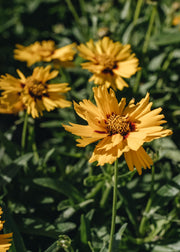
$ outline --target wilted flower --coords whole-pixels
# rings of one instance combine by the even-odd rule
[[[81,125],[70,123],[71,126],[63,125],[66,130],[82,138],[77,139],[77,146],[82,147],[94,142],[101,140],[96,146],[92,155],[89,161],[90,162],[98,161],[98,165],[104,165],[106,162],[111,164],[124,153],[124,156],[130,171],[133,171],[135,167],[140,175],[142,172],[142,168],[149,168],[154,163],[148,154],[147,154],[142,146],[145,142],[149,142],[155,139],[167,136],[172,134],[172,131],[168,129],[164,129],[160,125],[166,122],[164,119],[164,115],[160,114],[161,108],[151,110],[152,102],[149,102],[149,94],[147,93],[146,97],[136,104],[133,98],[125,108],[126,99],[122,98],[119,104],[116,98],[114,92],[111,88],[109,94],[105,87],[98,87],[93,88],[95,101],[97,105],[95,105],[89,100],[84,100],[78,104],[74,102],[74,107],[78,115],[87,121],[88,125]]]
[[[0,234],[0,250],[1,252],[5,252],[8,251],[11,245],[12,237],[12,233],[7,233],[9,234]],[[3,225],[4,221],[0,220],[0,232],[3,228]],[[1,220],[1,216],[3,213],[2,209],[0,206],[0,218]]]
[[[75,43],[70,44],[60,48],[56,48],[55,43],[55,42],[51,40],[47,40],[49,41],[36,42],[26,47],[22,45],[17,44],[16,47],[17,47],[14,51],[14,57],[16,60],[23,61],[27,62],[27,66],[30,66],[37,62],[43,61],[47,62],[54,61],[54,60],[61,65],[65,65],[66,66],[69,61],[72,61],[76,52],[74,49],[76,45]]]
[[[129,78],[139,70],[138,65],[138,60],[135,56],[135,54],[131,54],[131,47],[129,44],[123,45],[119,42],[114,42],[108,37],[104,37],[103,39],[98,41],[95,44],[92,39],[85,44],[80,44],[77,48],[80,53],[79,55],[85,59],[89,61],[82,64],[82,68],[86,69],[93,73],[93,76],[88,81],[94,81],[95,84],[104,85],[104,84],[108,87],[112,86],[113,89],[118,89],[122,90],[124,87],[128,87],[128,84],[122,78]]]
[[[50,111],[56,108],[60,108],[69,107],[71,104],[71,102],[66,100],[63,94],[67,92],[72,88],[68,87],[68,83],[50,84],[46,83],[50,80],[54,78],[58,75],[58,71],[55,70],[51,72],[50,71],[51,66],[44,67],[46,68],[41,67],[37,67],[33,70],[33,74],[31,76],[25,77],[21,71],[17,69],[17,72],[20,78],[16,78],[8,74],[5,76],[1,76],[0,81],[0,89],[3,90],[2,95],[0,98],[0,104],[5,104],[9,110],[15,110],[19,105],[20,110],[27,109],[28,114],[31,114],[33,118],[37,117],[42,114],[44,110]]]

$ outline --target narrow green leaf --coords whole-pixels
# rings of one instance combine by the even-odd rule
[[[156,45],[160,45],[158,46],[164,45],[168,45],[178,43],[180,43],[180,35],[179,31],[175,30],[175,31],[171,29],[169,32],[165,32],[160,34],[159,33],[157,37],[153,37],[152,40],[152,42]]]
[[[69,198],[76,202],[82,202],[84,199],[80,193],[74,186],[69,183],[64,181],[60,181],[56,179],[48,178],[37,178],[33,180],[34,183],[44,187],[46,187],[50,189],[54,190],[65,195]]]
[[[83,213],[81,216],[80,230],[81,240],[81,242],[84,244],[88,244],[88,242],[90,239],[90,232],[89,221]]]

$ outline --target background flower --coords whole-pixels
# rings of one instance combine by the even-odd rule
[[[14,51],[14,58],[17,60],[21,61],[25,61],[27,62],[27,66],[30,66],[37,62],[43,61],[48,62],[53,61],[51,60],[56,60],[56,64],[59,63],[59,65],[67,66],[70,60],[71,61],[72,61],[76,52],[74,49],[77,43],[73,43],[60,48],[57,48],[54,41],[50,40],[46,41],[44,40],[41,42],[36,41],[36,42],[26,47],[26,46],[21,45],[17,44],[16,47],[17,47]]]
[[[122,90],[124,87],[128,87],[128,84],[122,78],[129,78],[139,70],[138,65],[139,61],[135,56],[135,54],[131,54],[131,47],[129,44],[123,45],[119,42],[113,42],[109,37],[105,37],[95,43],[92,39],[85,44],[80,44],[77,48],[79,51],[79,55],[83,58],[89,61],[89,62],[82,63],[82,68],[86,69],[93,73],[93,76],[88,81],[94,81],[95,84],[103,85],[104,83],[107,87],[111,86],[114,89],[118,89]]]
[[[44,110],[50,111],[56,108],[60,108],[69,107],[71,104],[71,102],[66,100],[63,94],[67,92],[72,88],[68,87],[68,83],[48,84],[47,82],[52,79],[53,79],[58,75],[58,71],[55,70],[50,72],[51,67],[50,65],[44,68],[42,67],[36,67],[33,71],[32,75],[26,78],[21,71],[17,70],[18,74],[20,78],[17,79],[10,75],[2,76],[0,80],[0,89],[3,90],[1,100],[2,104],[5,103],[7,107],[11,110],[17,110],[17,106],[20,104],[20,108],[26,108],[28,114],[31,114],[33,118],[37,117],[42,114]]]

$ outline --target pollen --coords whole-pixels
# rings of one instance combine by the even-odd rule
[[[42,84],[42,83],[35,80],[34,80],[32,81],[31,81],[28,83],[29,91],[30,96],[34,98],[40,99],[43,97],[41,96],[46,96],[48,95],[47,90],[47,88],[45,84]]]
[[[113,74],[113,71],[111,71],[117,67],[116,62],[114,58],[108,55],[104,54],[103,54],[101,55],[96,56],[96,58],[99,64],[101,64],[103,67],[102,73],[106,74],[107,73]]]
[[[107,116],[107,120],[106,125],[107,123],[107,129],[110,135],[119,134],[123,135],[121,136],[125,136],[132,130],[131,126],[131,122],[127,120],[129,119],[128,118],[124,116],[117,115],[113,113],[109,116]]]

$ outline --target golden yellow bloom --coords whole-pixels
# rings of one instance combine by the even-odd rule
[[[152,159],[151,159],[142,147],[143,143],[172,134],[172,131],[168,129],[164,129],[160,125],[166,122],[164,119],[164,115],[160,114],[161,108],[151,110],[152,102],[149,102],[149,94],[147,93],[146,97],[136,104],[133,98],[126,107],[126,99],[122,98],[119,104],[112,89],[111,88],[109,94],[107,90],[104,86],[93,88],[94,96],[97,106],[93,104],[90,100],[84,100],[78,104],[74,102],[74,107],[78,115],[87,121],[88,125],[81,125],[70,123],[71,126],[67,125],[63,125],[66,130],[82,138],[77,139],[77,146],[84,147],[89,144],[100,140],[96,146],[92,155],[89,161],[90,162],[98,161],[98,165],[104,165],[106,162],[111,164],[124,153],[125,158],[130,171],[133,171],[134,167],[135,167],[140,175],[142,172],[142,168],[149,168],[153,163]]]
[[[12,240],[12,233],[7,233],[9,234],[0,234],[0,250],[1,252],[5,252],[8,251],[9,247],[10,249],[11,243],[10,243]],[[0,232],[3,228],[3,225],[4,221],[1,221],[0,219]],[[3,213],[2,209],[0,206],[0,218],[1,220],[1,216]]]
[[[64,94],[71,89],[68,85],[68,83],[51,84],[47,84],[48,81],[54,78],[58,75],[58,71],[54,70],[55,71],[50,72],[51,67],[50,65],[44,68],[42,67],[37,67],[33,70],[33,74],[26,78],[20,70],[16,70],[20,78],[18,79],[8,74],[5,76],[1,76],[0,81],[0,89],[5,91],[2,92],[2,97],[0,97],[0,103],[5,105],[11,110],[16,109],[18,105],[23,109],[27,109],[28,114],[31,114],[33,118],[37,117],[42,114],[44,110],[50,111],[56,108],[60,108],[69,107],[72,103],[66,100],[65,99]]]
[[[117,89],[121,90],[125,87],[128,87],[128,84],[122,78],[129,78],[139,70],[138,65],[138,60],[135,56],[135,54],[131,54],[131,47],[129,44],[123,45],[119,42],[114,42],[107,37],[102,38],[104,39],[97,41],[95,44],[92,39],[84,45],[85,44],[80,44],[77,48],[80,53],[79,55],[83,58],[89,61],[89,62],[82,63],[82,68],[86,69],[93,73],[93,74],[89,81],[94,81],[95,84],[104,85],[104,84],[108,87],[112,86],[113,89]]]
[[[54,41],[48,40],[49,41],[36,42],[26,47],[22,45],[17,44],[16,47],[17,47],[14,51],[14,57],[16,60],[23,61],[27,62],[27,66],[30,66],[37,62],[43,61],[48,62],[54,60],[61,65],[66,66],[69,61],[72,61],[76,52],[74,49],[76,45],[75,43],[70,44],[65,46],[61,48],[56,48],[55,43]]]

